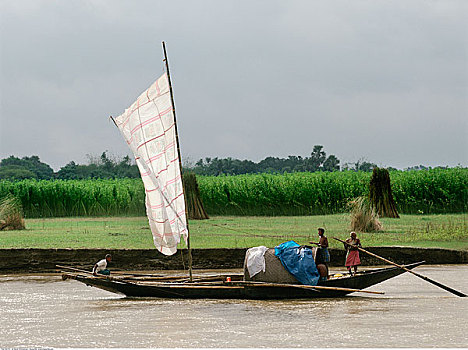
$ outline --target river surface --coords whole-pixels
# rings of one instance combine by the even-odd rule
[[[62,281],[60,275],[0,275],[0,348],[27,347],[143,348],[148,347],[254,347],[258,348],[333,347],[468,347],[468,299],[455,296],[410,274],[406,273],[370,288],[375,291],[385,291],[385,295],[368,295],[356,293],[345,298],[289,301],[137,299],[127,298],[85,285],[73,280]],[[416,272],[468,294],[468,265],[419,266]]]

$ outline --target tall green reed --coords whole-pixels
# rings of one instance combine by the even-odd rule
[[[235,215],[262,216],[334,214],[347,211],[347,203],[357,197],[367,195],[371,173],[363,172],[343,171],[345,172],[288,173],[284,174],[257,174],[230,176],[197,176],[202,201],[209,215]],[[26,217],[103,216],[145,216],[145,193],[141,179],[120,179],[110,180],[96,179],[94,180],[25,180],[14,182],[0,181],[0,199],[9,193],[20,199]],[[468,169],[456,168],[452,169],[436,169],[424,171],[390,171],[393,195],[400,213],[413,214],[453,213],[466,212],[468,208]]]

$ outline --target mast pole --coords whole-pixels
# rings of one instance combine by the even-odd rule
[[[183,183],[182,168],[181,155],[179,141],[177,125],[176,116],[175,106],[172,87],[168,60],[166,50],[165,42],[163,40],[162,44],[163,48],[165,65],[168,78],[169,88],[172,106],[173,108],[174,121],[175,125],[175,133],[177,149],[179,161],[179,165],[181,174],[182,181]],[[187,232],[187,247],[188,249],[189,277],[191,283],[193,278],[192,269],[192,254],[190,242],[190,235],[188,219],[187,203],[185,203],[185,209]],[[184,191],[184,188],[181,189]]]

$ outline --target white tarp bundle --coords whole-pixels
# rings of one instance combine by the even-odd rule
[[[258,274],[260,272],[265,272],[266,267],[265,262],[265,257],[264,259],[265,252],[269,249],[265,246],[260,246],[256,247],[252,247],[247,250],[245,260],[248,271],[251,278]]]
[[[175,122],[167,75],[164,74],[144,92],[137,99],[124,113],[115,119],[117,125],[130,148],[133,152],[143,181],[146,193],[146,208],[150,226],[156,248],[164,254],[171,255],[177,251],[177,245],[182,234],[186,242],[188,233],[186,220],[184,195],[176,141]]]

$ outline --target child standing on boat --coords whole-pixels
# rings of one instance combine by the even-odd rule
[[[328,250],[328,246],[329,246],[327,237],[324,234],[325,231],[324,228],[318,228],[319,242],[314,242],[312,241],[308,243],[315,244],[318,246],[315,262],[316,262],[317,266],[323,264],[325,267],[326,271],[325,276],[325,281],[328,277],[328,264],[330,261],[330,255]]]
[[[347,239],[345,244],[344,244],[347,251],[347,253],[345,265],[347,268],[349,273],[352,275],[352,273],[351,269],[353,268],[354,270],[354,274],[356,274],[358,265],[360,265],[361,264],[358,247],[361,247],[361,244],[355,232],[351,232],[350,234],[350,238]]]
[[[308,243],[315,244],[318,246],[317,254],[317,258],[316,259],[318,263],[323,263],[327,266],[330,261],[330,255],[328,250],[328,246],[329,246],[327,237],[324,234],[325,230],[322,228],[318,228],[319,242],[314,242],[312,241]]]

